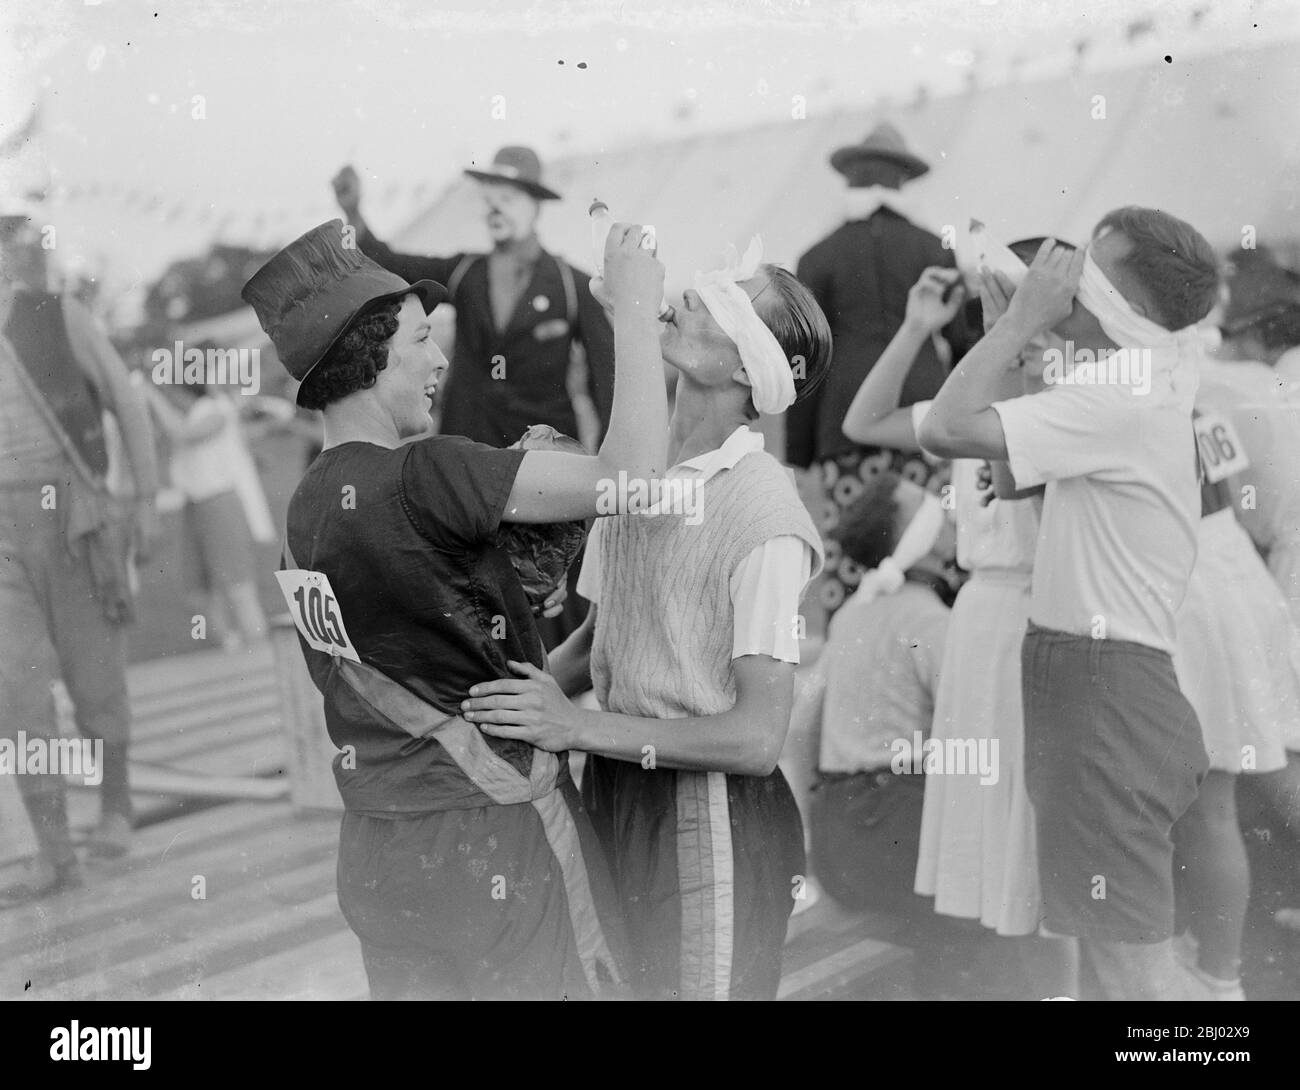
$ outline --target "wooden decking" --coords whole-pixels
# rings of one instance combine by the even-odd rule
[[[263,645],[246,652],[227,654],[209,652],[169,658],[132,667],[128,678],[133,711],[132,762],[140,768],[154,767],[209,776],[275,776],[284,770],[285,747],[279,721],[273,664],[269,648]]]
[[[132,710],[131,774],[137,822],[146,824],[183,812],[207,799],[223,797],[234,791],[268,800],[287,796],[285,735],[281,728],[272,655],[267,646],[237,654],[205,652],[177,655],[130,667],[127,678]],[[33,840],[12,778],[0,777],[0,868],[33,851]],[[82,835],[98,821],[96,790],[70,781],[68,793],[69,818],[76,838]],[[55,687],[62,733],[75,737],[70,708],[59,686]]]
[[[0,964],[5,966],[4,997],[119,999],[166,997],[350,997],[349,986],[313,987],[313,972],[338,969],[341,958],[320,956],[316,944],[327,939],[348,949],[355,964],[355,984],[364,993],[359,954],[338,909],[334,890],[338,817],[295,818],[286,802],[229,804],[149,826],[139,832],[126,861],[86,870],[86,886],[36,906],[0,913]],[[303,970],[296,982],[284,967],[286,956]]]
[[[133,711],[132,779],[139,826],[129,856],[118,862],[85,867],[85,886],[33,906],[0,912],[0,999],[361,999],[368,993],[359,947],[337,906],[335,873],[339,816],[331,813],[301,816],[288,799],[288,743],[281,725],[273,658],[266,648],[247,655],[200,654],[180,656],[132,667],[129,680]],[[827,899],[791,920],[781,999],[905,998],[910,995],[909,951],[885,941],[879,921],[843,912]],[[31,835],[11,778],[0,777],[0,881],[12,874],[10,863],[31,850]],[[99,817],[94,788],[69,787],[69,810],[74,833],[84,833]]]
[[[88,871],[86,886],[36,906],[0,913],[0,966],[4,967],[1,999],[361,999],[368,993],[358,945],[342,917],[336,901],[335,870],[338,816],[295,817],[286,801],[233,803],[153,825],[140,832],[127,861]],[[907,951],[869,936],[871,922],[823,901],[792,921],[780,998],[796,1000],[906,995]]]

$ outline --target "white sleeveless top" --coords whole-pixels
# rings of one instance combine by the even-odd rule
[[[1014,571],[1028,575],[1032,570],[1039,529],[1037,505],[1031,500],[1009,501],[994,499],[987,506],[981,503],[982,494],[977,487],[978,470],[982,463],[977,459],[955,459],[952,463],[953,510],[955,514],[958,564],[967,571],[995,570]],[[912,405],[913,425],[918,428],[932,402],[924,401]]]

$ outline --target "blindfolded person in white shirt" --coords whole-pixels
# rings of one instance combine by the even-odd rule
[[[1199,997],[1172,957],[1173,896],[1171,827],[1195,797],[1207,765],[1200,729],[1173,671],[1174,619],[1192,568],[1200,503],[1191,415],[1200,339],[1192,328],[1216,302],[1218,275],[1213,249],[1192,227],[1161,211],[1128,207],[1102,218],[1086,251],[1072,253],[1046,240],[1018,288],[1001,274],[983,276],[984,307],[1005,310],[988,334],[953,372],[918,431],[921,445],[938,456],[983,458],[1008,463],[1018,489],[1046,486],[1022,665],[1027,782],[1036,812],[1040,873],[1048,931],[1081,937],[1107,993],[1116,998]],[[1048,330],[1065,340],[1042,392],[999,402],[1001,383],[1027,344]]]

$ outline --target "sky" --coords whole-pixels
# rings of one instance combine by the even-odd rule
[[[1202,52],[1300,36],[1300,6],[1287,0],[1113,0],[1080,4],[1041,0],[726,0],[702,3],[359,0],[100,0],[5,0],[0,16],[0,150],[40,106],[35,139],[0,169],[0,199],[8,203],[31,178],[53,184],[41,213],[58,227],[58,259],[66,269],[100,278],[111,292],[129,296],[175,258],[201,253],[213,238],[275,246],[335,213],[328,179],[343,162],[355,163],[367,181],[367,212],[381,231],[402,226],[467,164],[487,161],[502,143],[530,143],[545,156],[605,149],[788,118],[798,95],[810,114],[906,101],[922,85],[935,96],[989,83],[1054,74],[1076,61],[1076,43],[1085,42],[1084,65],[1114,66],[1171,51]],[[1144,19],[1150,30],[1130,35],[1126,28]]]

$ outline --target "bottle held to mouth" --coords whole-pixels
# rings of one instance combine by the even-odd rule
[[[592,236],[592,252],[597,276],[603,278],[604,274],[604,254],[607,237],[615,221],[608,207],[603,201],[595,200],[589,208]],[[640,246],[653,254],[657,252],[657,239],[654,226],[646,225],[642,228]],[[675,314],[675,310],[665,299],[660,305],[658,317],[661,322],[671,322]]]
[[[1026,264],[1009,248],[991,235],[985,225],[979,220],[971,219],[965,237],[958,240],[957,266],[965,272],[977,274],[983,268],[1003,273],[1017,287],[1023,280],[1028,270]]]

